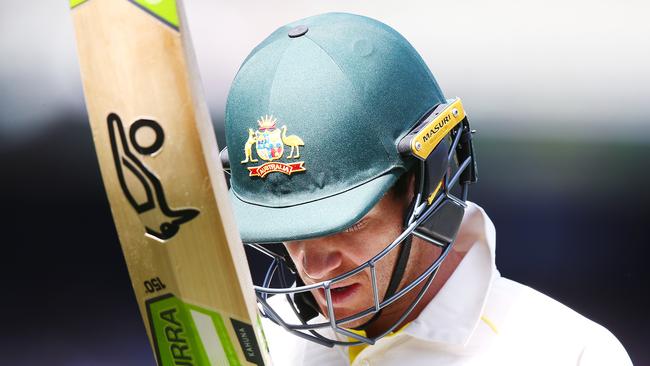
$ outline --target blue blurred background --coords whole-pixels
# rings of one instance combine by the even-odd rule
[[[503,275],[542,291],[610,329],[621,341],[637,365],[650,364],[650,320],[648,220],[650,216],[650,28],[647,19],[650,7],[645,1],[619,0],[522,2],[513,0],[445,2],[385,1],[362,2],[332,1],[235,2],[194,0],[185,4],[203,81],[219,142],[223,144],[223,108],[230,82],[248,52],[278,26],[303,17],[329,11],[346,11],[374,17],[396,28],[420,51],[448,97],[461,96],[477,133],[480,181],[469,197],[484,207],[496,224],[498,236],[497,263]],[[1,261],[3,330],[0,334],[1,364],[40,365],[150,365],[154,363],[127,274],[100,177],[85,112],[70,14],[65,1],[33,0],[29,2],[5,2],[0,13],[0,192],[3,254]]]

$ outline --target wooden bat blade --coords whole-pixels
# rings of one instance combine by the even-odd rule
[[[181,3],[177,0],[71,0],[85,98],[100,168],[118,234],[141,313],[159,365],[262,365],[270,362],[259,323],[250,273],[232,214],[213,129],[202,95],[197,70]]]

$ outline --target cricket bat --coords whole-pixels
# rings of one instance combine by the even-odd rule
[[[76,36],[85,100],[102,177],[136,297],[158,365],[270,365],[254,297],[254,291],[243,247],[233,218],[215,136],[201,88],[187,25],[180,0],[70,0]]]

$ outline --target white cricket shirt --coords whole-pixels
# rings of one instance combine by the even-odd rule
[[[469,202],[454,249],[466,253],[457,268],[442,288],[414,321],[395,334],[378,340],[375,345],[365,347],[358,354],[347,347],[328,348],[292,335],[265,318],[263,323],[273,363],[277,366],[304,365],[383,365],[413,366],[424,365],[543,365],[548,366],[571,365],[632,365],[629,357],[620,342],[606,329],[556,301],[528,287],[500,276],[495,264],[495,227],[481,208]],[[278,312],[298,324],[290,309],[286,306]],[[322,332],[331,336],[332,330]],[[315,321],[325,320],[321,317]]]

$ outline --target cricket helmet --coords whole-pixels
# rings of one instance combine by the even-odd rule
[[[225,116],[227,153],[222,153],[230,171],[230,193],[242,240],[271,257],[272,263],[263,285],[256,288],[262,314],[295,334],[325,345],[372,343],[378,338],[368,338],[345,329],[345,323],[374,314],[422,282],[429,283],[451,247],[463,215],[468,184],[477,180],[469,124],[459,99],[446,99],[426,64],[407,40],[389,26],[369,18],[350,14],[330,13],[304,19],[279,28],[252,51],[237,73],[229,93]],[[443,248],[442,253],[417,280],[401,289],[396,289],[405,267],[396,265],[388,292],[377,296],[374,306],[346,319],[336,319],[330,302],[326,322],[307,324],[316,314],[309,291],[320,287],[328,294],[331,285],[354,274],[347,273],[319,284],[307,286],[296,276],[296,285],[270,287],[274,277],[293,270],[290,258],[267,244],[320,237],[347,229],[368,213],[403,174],[411,169],[415,171],[417,180],[416,194],[404,223],[404,233],[356,272],[367,269],[395,249],[407,259],[411,236],[415,235]],[[281,317],[266,301],[272,294],[284,294],[300,320],[300,324],[292,324]],[[351,337],[348,341],[318,333],[321,328],[332,328],[336,334]],[[453,186],[458,186],[459,194],[452,194]]]

